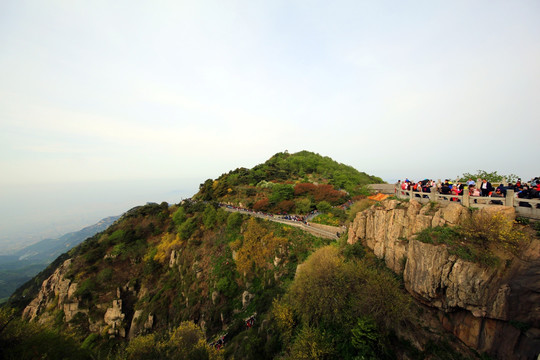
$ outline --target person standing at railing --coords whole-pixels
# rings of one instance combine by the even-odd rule
[[[481,195],[484,197],[488,197],[493,192],[493,188],[490,182],[487,181],[487,179],[482,179],[481,190]]]

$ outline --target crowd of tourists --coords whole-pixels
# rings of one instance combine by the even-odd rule
[[[320,213],[316,209],[305,216],[298,215],[280,214],[275,214],[263,212],[241,207],[228,204],[220,203],[219,206],[233,210],[261,216],[269,217],[279,219],[298,222],[304,223],[305,225],[309,225],[308,220]]]
[[[445,195],[462,195],[466,190],[470,196],[477,197],[506,197],[508,190],[513,190],[516,197],[522,199],[540,199],[540,177],[536,177],[527,183],[523,182],[519,179],[515,184],[509,183],[506,185],[502,183],[495,187],[486,179],[482,179],[478,181],[469,178],[466,182],[456,181],[454,182],[448,179],[443,182],[436,182],[432,179],[426,179],[416,182],[406,179],[403,181],[399,180],[397,186],[403,190],[427,193],[436,192]],[[502,201],[493,200],[493,204],[502,204]]]

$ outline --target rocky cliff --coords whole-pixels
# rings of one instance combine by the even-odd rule
[[[423,205],[413,200],[409,202],[388,200],[357,214],[349,230],[348,243],[360,241],[369,248],[395,272],[403,275],[406,289],[420,302],[439,310],[442,325],[469,346],[498,358],[535,359],[540,352],[540,241],[534,238],[518,256],[511,257],[500,265],[490,267],[461,259],[449,253],[447,246],[424,243],[417,240],[414,235],[426,228],[445,225],[454,226],[466,221],[471,215],[470,210],[454,202],[440,208],[431,204]],[[515,217],[513,208],[499,206],[480,210],[486,212],[500,212],[511,218]]]
[[[123,301],[129,300],[135,295],[140,295],[144,291],[136,292],[132,285],[116,289],[116,295],[111,294],[112,300],[95,305],[94,310],[82,302],[81,295],[77,293],[78,283],[74,282],[67,277],[72,260],[68,259],[62,265],[58,267],[52,275],[44,281],[38,294],[23,311],[23,318],[45,324],[60,320],[66,323],[76,320],[76,315],[83,314],[89,318],[89,330],[98,333],[106,333],[110,336],[133,337],[152,328],[153,322],[153,315],[149,314],[143,323],[142,314],[140,310],[132,314],[123,307]],[[88,316],[91,311],[101,316]]]

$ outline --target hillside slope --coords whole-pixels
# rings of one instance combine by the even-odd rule
[[[94,236],[60,257],[32,282],[19,289],[9,303],[24,310],[22,316],[36,326],[69,334],[79,345],[68,358],[122,358],[281,359],[315,358],[324,359],[354,359],[359,357],[383,359],[404,358],[439,358],[450,359],[477,358],[476,354],[465,347],[451,334],[444,330],[427,311],[420,322],[416,316],[424,311],[406,292],[402,281],[361,245],[319,238],[294,227],[236,212],[225,211],[216,201],[204,200],[210,187],[213,200],[223,201],[225,195],[216,197],[220,181],[231,183],[227,175],[203,187],[194,199],[171,206],[167,203],[150,204],[132,209],[107,230]],[[29,347],[35,354],[43,351],[35,337],[18,335],[29,325],[24,321],[14,319],[0,336],[0,347],[8,356],[23,358]],[[311,172],[311,165],[300,162],[297,169],[304,169],[307,181],[327,179],[332,173]],[[305,183],[306,179],[280,179],[282,185]],[[273,161],[281,164],[294,155],[278,154]],[[9,316],[0,312],[0,323],[5,323]],[[277,179],[271,177],[256,181],[269,183]],[[266,163],[257,170],[267,169]],[[308,152],[304,158],[313,158]]]

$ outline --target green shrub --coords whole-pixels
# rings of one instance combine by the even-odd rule
[[[230,231],[235,230],[239,230],[243,222],[243,218],[242,214],[236,212],[230,214],[227,219],[227,230]]]
[[[537,222],[534,222],[532,226],[533,226],[533,229],[537,231],[536,236],[539,237],[540,237],[540,221],[535,221]]]
[[[325,201],[322,201],[317,204],[317,210],[318,210],[323,213],[329,212],[331,208],[331,204],[329,202]]]
[[[5,307],[0,309],[0,358],[5,359],[75,359],[79,360],[92,359],[87,350],[81,348],[74,337],[52,329],[37,322],[29,322],[14,316],[14,310]]]
[[[213,229],[216,224],[217,218],[217,213],[215,207],[210,204],[208,204],[205,209],[202,216],[203,220],[203,223],[206,229]]]
[[[194,232],[198,227],[196,220],[193,217],[188,219],[184,222],[178,227],[178,232],[182,240],[187,240],[191,237]]]
[[[377,330],[377,327],[375,322],[368,318],[359,318],[355,327],[351,331],[352,336],[351,343],[358,352],[361,358],[370,359],[375,359],[379,358],[377,355],[380,335]]]
[[[176,226],[180,226],[186,219],[186,212],[184,208],[184,207],[181,206],[173,213],[172,218],[173,221]]]
[[[299,214],[305,214],[309,213],[312,209],[312,203],[310,199],[308,198],[303,198],[296,201],[296,213]]]
[[[81,346],[81,348],[86,349],[92,349],[99,338],[99,335],[95,333],[92,333],[86,337]]]
[[[417,234],[417,240],[425,243],[434,244],[443,244],[447,245],[449,254],[455,255],[464,260],[481,264],[493,267],[500,265],[500,259],[493,254],[483,240],[478,240],[483,234],[474,230],[472,226],[465,230],[460,227],[439,226],[432,228],[426,228]]]
[[[316,327],[303,326],[293,343],[290,350],[291,355],[291,359],[320,360],[327,359],[331,359],[335,357],[335,350],[330,339],[330,336]]]
[[[417,234],[417,240],[425,243],[436,244],[446,244],[450,245],[454,243],[461,238],[461,235],[457,228],[453,227],[443,226],[437,226],[439,227],[427,228],[423,230]]]
[[[291,200],[294,196],[294,189],[292,185],[286,184],[275,184],[272,188],[272,192],[270,197],[269,200],[272,205],[276,205],[285,200]]]
[[[341,251],[343,255],[347,259],[354,259],[359,260],[366,256],[366,250],[360,241],[358,241],[353,244],[347,244],[347,243],[342,247]]]
[[[139,336],[131,340],[125,350],[127,360],[152,360],[160,358],[160,355],[162,351],[162,344],[158,340],[155,333],[146,335]]]
[[[111,268],[105,268],[99,272],[96,278],[97,282],[102,284],[106,283],[112,279],[113,271],[113,269]]]
[[[120,243],[116,245],[115,245],[111,251],[110,254],[111,256],[115,257],[119,255],[122,255],[125,251],[126,247],[125,243]]]
[[[93,298],[94,292],[96,288],[96,284],[94,280],[90,278],[89,278],[80,283],[80,284],[74,294],[74,295],[79,297],[84,300],[89,300]]]
[[[125,235],[125,234],[124,230],[118,229],[108,236],[108,241],[112,243],[114,243],[122,240]]]
[[[343,327],[360,313],[370,314],[377,323],[384,328],[392,321],[398,321],[408,316],[409,300],[399,289],[399,284],[394,275],[384,270],[379,270],[367,261],[353,261],[345,262],[335,247],[327,246],[314,252],[298,270],[289,290],[289,297],[292,308],[301,317],[303,324],[338,324]]]
[[[516,253],[520,246],[525,242],[526,238],[525,234],[516,228],[512,220],[508,218],[502,213],[488,214],[480,212],[472,216],[471,219],[463,224],[460,231],[466,240],[475,242],[485,247],[483,248],[488,248],[490,244],[500,245],[507,250]]]

